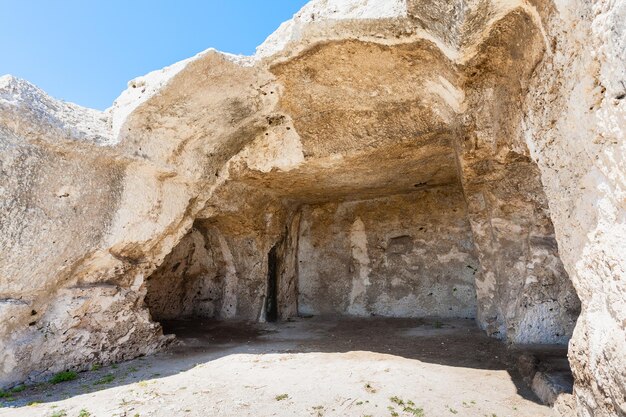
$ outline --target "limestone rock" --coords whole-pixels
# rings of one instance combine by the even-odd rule
[[[487,333],[511,343],[568,343],[575,376],[575,395],[579,416],[625,416],[626,362],[626,160],[626,84],[626,4],[607,0],[467,0],[454,3],[440,0],[313,0],[269,37],[253,57],[234,56],[213,50],[136,79],[105,113],[52,99],[32,85],[9,76],[0,78],[0,371],[0,386],[41,378],[65,368],[79,369],[158,351],[168,340],[155,320],[189,314],[259,320],[275,315],[284,319],[299,313],[364,315],[474,317]]]

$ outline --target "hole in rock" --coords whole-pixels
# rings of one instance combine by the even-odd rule
[[[277,301],[278,303],[277,292],[278,279],[277,272],[277,247],[273,246],[268,255],[268,274],[267,293],[265,310],[266,308],[266,320],[269,322],[275,322],[278,318],[278,308]]]

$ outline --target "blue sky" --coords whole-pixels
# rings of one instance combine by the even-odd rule
[[[184,59],[210,47],[233,53],[251,54],[257,46],[284,21],[288,19],[305,4],[307,0],[180,0],[0,0],[0,75],[11,74],[34,83],[55,97],[98,109],[106,109],[126,86],[127,80]]]

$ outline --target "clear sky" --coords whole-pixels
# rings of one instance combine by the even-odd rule
[[[194,55],[210,47],[233,53],[252,54],[255,48],[284,21],[288,19],[305,4],[306,0],[93,0],[0,0],[0,75],[11,74],[34,83],[54,97],[97,109],[106,109],[126,86],[128,80]]]

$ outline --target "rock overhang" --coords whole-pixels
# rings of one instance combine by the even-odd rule
[[[294,207],[451,189],[462,190],[483,273],[476,280],[478,297],[491,301],[481,307],[478,318],[489,333],[515,341],[556,340],[573,326],[578,305],[560,261],[540,172],[534,162],[545,157],[535,152],[531,160],[527,147],[539,140],[526,127],[527,98],[534,77],[561,76],[540,62],[562,59],[556,49],[560,47],[552,16],[566,6],[545,1],[357,1],[314,1],[267,40],[254,57],[237,57],[210,50],[161,72],[134,80],[113,108],[102,114],[62,105],[52,124],[31,108],[24,113],[12,98],[1,103],[3,150],[35,148],[30,160],[64,157],[73,162],[46,175],[54,180],[55,195],[84,195],[88,210],[81,209],[81,200],[59,199],[64,205],[46,203],[45,188],[35,192],[42,206],[53,207],[54,217],[17,210],[17,200],[11,203],[12,222],[37,226],[10,230],[32,240],[41,239],[36,228],[75,209],[99,218],[104,230],[91,236],[97,243],[73,238],[80,245],[67,245],[72,266],[59,277],[49,265],[58,252],[42,253],[32,281],[50,284],[24,289],[19,306],[8,300],[1,309],[13,319],[7,325],[11,332],[29,323],[28,310],[44,311],[56,300],[74,312],[85,291],[75,282],[77,274],[96,289],[104,282],[120,288],[119,304],[127,303],[138,318],[138,329],[119,325],[131,333],[149,335],[150,350],[156,346],[155,331],[135,308],[142,303],[141,283],[191,228],[195,220],[232,229],[234,234],[265,233],[266,237],[247,247],[246,251],[266,253],[280,236]],[[5,283],[10,281],[29,252],[11,249]],[[4,363],[29,362],[30,352],[7,349]],[[102,355],[115,360],[142,349],[132,344]],[[102,141],[75,127],[74,120],[91,120]],[[89,178],[89,164],[115,164],[116,174],[95,173]],[[104,200],[77,183],[81,181],[112,191]],[[99,343],[115,343],[101,338],[96,320],[84,324]],[[72,338],[74,323],[56,318],[54,322]],[[110,303],[79,307],[97,317]],[[81,172],[74,184],[66,184],[59,172]],[[94,209],[99,197],[115,215],[102,215]],[[22,340],[39,340],[34,328],[19,334]],[[237,259],[237,245],[247,243],[225,235]],[[102,145],[83,165],[74,162],[94,152],[91,143]],[[84,360],[67,353],[67,364],[84,364]],[[561,229],[559,243],[568,245],[569,234]],[[12,80],[2,77],[3,93]],[[556,175],[542,165],[541,175]],[[564,309],[553,314],[554,302]],[[63,295],[55,298],[58,284]],[[568,272],[578,269],[569,262]],[[42,364],[49,371],[55,364]],[[46,171],[45,162],[36,169]]]

